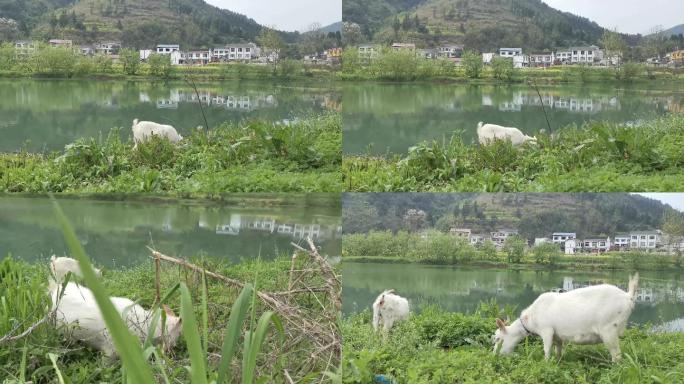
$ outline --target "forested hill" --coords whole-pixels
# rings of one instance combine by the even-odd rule
[[[622,193],[598,194],[536,194],[425,194],[404,193],[400,194],[345,194],[343,201],[343,228],[346,233],[366,232],[372,229],[394,231],[408,228],[404,217],[409,209],[423,210],[427,215],[425,226],[447,231],[453,227],[471,228],[474,233],[486,233],[497,229],[508,228],[518,229],[523,237],[529,238],[549,236],[553,232],[577,232],[578,236],[611,235],[620,232],[638,229],[655,229],[660,228],[664,213],[673,209],[664,203],[637,195]]]
[[[206,47],[231,41],[254,41],[261,32],[262,26],[246,16],[212,6],[201,0],[21,0],[0,0],[0,17],[16,20],[18,24],[18,37],[51,38],[64,38],[71,39],[79,43],[85,43],[108,39],[122,40],[125,45],[137,47],[148,47],[158,43],[178,43],[187,47]],[[297,39],[298,33],[281,33],[286,42]]]
[[[343,16],[345,21],[358,23],[368,39],[377,42],[387,42],[391,41],[414,42],[419,46],[432,46],[444,43],[461,43],[470,48],[485,51],[492,51],[501,47],[522,47],[528,49],[548,49],[583,44],[596,44],[604,33],[604,28],[585,18],[554,9],[540,0],[344,0],[343,5]]]

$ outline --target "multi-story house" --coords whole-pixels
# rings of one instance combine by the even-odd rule
[[[491,232],[491,239],[494,244],[498,246],[503,246],[503,245],[508,238],[514,236],[518,235],[518,231],[514,229],[503,229],[493,232]]]
[[[231,43],[222,48],[214,49],[212,55],[215,60],[230,61],[249,61],[259,58],[261,49],[254,43]]]
[[[443,45],[438,48],[438,55],[445,58],[452,59],[456,59],[461,58],[464,51],[464,47],[460,45]]]
[[[597,253],[603,253],[609,251],[611,246],[611,242],[610,237],[606,238],[584,239],[582,246],[584,252]]]
[[[174,52],[180,51],[180,46],[177,44],[158,44],[155,49],[157,54],[166,54],[170,55],[173,51]]]
[[[470,244],[474,246],[479,246],[483,244],[487,239],[488,238],[484,235],[478,234],[471,234],[470,237]]]
[[[32,54],[36,52],[38,48],[38,43],[31,41],[25,41],[16,41],[14,44],[15,52],[17,56],[27,56]]]
[[[661,244],[662,232],[658,230],[653,231],[636,231],[630,233],[630,249],[643,249],[654,250]]]
[[[555,59],[555,54],[552,52],[545,52],[541,53],[536,53],[529,55],[529,67],[549,67],[554,65]]]
[[[499,52],[499,56],[506,58],[511,58],[517,56],[522,56],[523,52],[522,48],[500,48]]]
[[[576,233],[557,232],[552,234],[552,242],[561,244],[567,241],[568,240],[573,240],[577,238]]]
[[[198,64],[205,65],[209,63],[212,55],[211,51],[207,50],[196,50],[192,51],[184,52],[184,64]]]
[[[621,234],[617,234],[615,235],[613,243],[613,247],[619,250],[628,249],[630,246],[630,238],[631,240],[630,234],[623,233]]]
[[[109,56],[112,55],[118,55],[119,52],[122,46],[120,41],[104,41],[96,44],[95,49],[96,53]]]
[[[598,46],[588,46],[572,47],[568,50],[571,52],[571,58],[570,62],[573,64],[588,64],[590,65],[603,59],[602,53]]]

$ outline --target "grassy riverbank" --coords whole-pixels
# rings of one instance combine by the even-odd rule
[[[385,343],[379,335],[373,333],[371,322],[372,313],[367,311],[342,319],[344,383],[372,383],[375,375],[382,375],[399,383],[530,383],[609,383],[614,384],[678,383],[684,381],[684,333],[654,334],[643,328],[628,329],[621,341],[623,360],[616,364],[611,363],[607,349],[601,345],[588,346],[568,345],[560,361],[545,361],[540,338],[530,337],[516,348],[517,356],[505,357],[493,355],[491,337],[495,329],[495,318],[499,316],[515,318],[516,314],[511,308],[501,312],[495,303],[485,303],[473,314],[448,313],[434,307],[424,308],[420,314],[411,316],[409,321],[398,324],[391,332]]]
[[[547,244],[526,249],[522,241],[512,241],[504,246],[502,250],[497,250],[492,242],[488,242],[477,248],[464,241],[451,235],[433,231],[425,236],[403,232],[395,234],[388,231],[372,231],[366,234],[345,234],[343,238],[343,257],[346,262],[410,263],[440,265],[466,265],[488,267],[558,269],[583,270],[659,270],[680,269],[684,263],[683,255],[670,255],[663,253],[649,253],[637,251],[619,252],[612,252],[601,254],[585,254],[565,255],[560,252],[559,246]]]
[[[257,122],[242,125],[224,124],[210,130],[193,130],[180,144],[175,146],[164,140],[153,140],[133,151],[132,139],[121,141],[119,129],[112,130],[106,138],[81,139],[67,146],[63,152],[46,154],[21,153],[0,155],[0,191],[41,193],[50,192],[75,193],[136,193],[151,192],[182,197],[205,197],[217,196],[225,192],[338,192],[342,189],[340,169],[341,157],[341,119],[339,114],[326,114],[287,125]]]
[[[345,188],[351,192],[453,191],[466,192],[572,192],[679,191],[684,183],[684,156],[681,147],[684,142],[684,115],[673,115],[656,120],[636,123],[633,127],[604,122],[592,122],[580,127],[569,126],[554,132],[537,134],[538,144],[515,148],[509,143],[500,141],[488,146],[466,144],[459,134],[444,142],[423,142],[409,149],[409,153],[404,156],[381,157],[358,155],[345,155],[342,164]]]
[[[12,383],[31,381],[35,383],[55,383],[56,372],[47,355],[52,352],[57,355],[57,366],[68,383],[122,382],[121,362],[107,360],[91,348],[67,338],[50,323],[45,323],[34,329],[30,335],[15,341],[0,342],[0,376]],[[30,265],[7,257],[0,262],[0,338],[19,326],[17,334],[45,315],[49,307],[49,299],[46,293],[48,271],[46,265]],[[275,331],[269,331],[257,365],[257,376],[269,382],[285,382],[284,369],[298,382],[308,382],[322,377],[323,371],[332,369],[322,354],[320,359],[311,356],[315,349],[316,337],[302,337],[284,319],[285,339],[281,339]],[[257,284],[257,289],[283,299],[275,293],[289,290],[291,268],[311,268],[307,257],[298,257],[295,263],[287,256],[268,262],[246,260],[239,264],[231,265],[205,258],[200,263],[210,270],[241,282]],[[207,327],[201,326],[200,333],[206,332],[208,337],[208,372],[215,378],[227,321],[241,289],[207,277]],[[129,269],[106,271],[101,281],[111,295],[130,298],[146,308],[152,307],[155,300],[155,272],[151,262]],[[185,340],[181,336],[175,349],[161,357],[162,361],[153,362],[157,382],[191,382],[186,367],[189,363]],[[190,287],[197,319],[202,319],[202,291],[201,276],[173,265],[162,264],[161,294],[181,280]],[[288,303],[297,307],[304,313],[311,310],[323,315],[319,300],[328,301],[319,297],[295,294],[289,297]],[[247,316],[247,322],[254,321],[265,311],[271,309],[257,298],[254,312]],[[234,377],[230,382],[239,382],[242,353],[238,352],[238,359],[232,362]],[[309,284],[324,285],[322,277],[313,272],[304,281]],[[172,295],[169,304],[178,315],[180,300],[177,295]],[[242,351],[244,345],[240,340],[236,350]],[[334,367],[339,363],[332,361]]]

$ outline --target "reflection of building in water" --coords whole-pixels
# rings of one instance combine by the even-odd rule
[[[326,228],[314,223],[309,224],[289,222],[288,221],[280,222],[276,219],[271,217],[255,216],[247,216],[236,214],[231,214],[230,224],[220,224],[216,226],[216,233],[224,235],[238,235],[241,230],[249,230],[280,234],[289,236],[296,239],[303,239],[307,237],[314,239],[333,237],[338,229],[337,227]]]
[[[637,293],[636,302],[641,303],[651,303],[653,304],[661,302],[684,302],[684,288],[664,285],[658,286],[643,286],[643,285],[638,288]],[[570,291],[576,289],[601,284],[605,283],[602,281],[586,281],[580,282],[576,281],[571,277],[564,277],[563,286],[563,291]],[[621,289],[625,290],[628,288],[618,285]]]
[[[277,98],[273,95],[262,94],[244,95],[220,94],[216,92],[206,91],[198,91],[197,94],[193,91],[185,91],[178,89],[171,89],[168,97],[158,97],[154,101],[158,109],[176,109],[180,103],[195,103],[199,100],[204,104],[216,106],[222,106],[230,110],[236,110],[251,111],[257,109],[275,107],[278,105]],[[147,92],[140,92],[139,101],[144,103],[153,101]]]
[[[498,103],[498,110],[504,112],[520,112],[523,106],[531,106],[540,107],[543,103],[546,108],[562,110],[578,113],[597,113],[609,109],[620,110],[621,106],[617,98],[608,96],[591,98],[565,97],[557,96],[546,94],[541,96],[541,101],[538,95],[519,92],[514,92],[509,101],[502,102]],[[494,103],[492,97],[488,95],[482,95],[482,106],[493,106]]]

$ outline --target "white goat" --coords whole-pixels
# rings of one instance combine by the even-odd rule
[[[528,142],[536,143],[536,137],[531,137],[524,134],[517,128],[507,127],[491,124],[483,124],[483,122],[479,122],[477,128],[477,132],[480,145],[487,145],[491,143],[495,140],[509,140],[514,146],[518,146]]]
[[[134,149],[137,148],[138,143],[145,142],[149,140],[153,136],[157,136],[168,139],[172,143],[176,143],[182,140],[183,138],[176,130],[173,126],[160,124],[149,121],[138,121],[138,119],[134,119],[133,122],[132,129],[134,137],[134,143],[135,141]]]
[[[116,350],[102,314],[96,302],[92,291],[75,283],[69,282],[62,293],[60,285],[52,284],[49,292],[53,303],[52,308],[55,312],[57,324],[66,328],[68,334],[75,339],[83,342],[101,351],[105,356],[110,358],[116,356]],[[126,298],[112,297],[110,300],[130,330],[143,341],[147,338],[154,312],[146,310],[141,306]],[[175,345],[182,329],[182,321],[166,305],[163,310],[167,313],[163,343],[165,348],[170,349]],[[156,326],[153,340],[157,342],[162,341],[161,322],[161,316]]]
[[[538,335],[543,339],[545,358],[549,359],[551,355],[551,347],[555,345],[558,358],[561,357],[563,342],[571,342],[579,344],[597,344],[602,342],[609,350],[613,362],[620,360],[619,338],[623,333],[634,307],[638,283],[638,272],[629,281],[627,293],[613,285],[605,284],[581,288],[563,293],[548,292],[540,295],[527,309],[523,310],[520,317],[508,327],[502,319],[497,319],[496,323],[498,328],[493,337],[495,353],[500,348],[500,354],[511,354],[518,343],[530,335]]]
[[[409,313],[409,304],[407,299],[395,294],[394,295],[394,290],[387,290],[378,296],[373,304],[373,328],[377,331],[381,320],[383,332],[388,332],[392,327],[396,321],[403,321],[408,319]]]
[[[50,269],[54,278],[58,282],[62,282],[67,273],[71,272],[72,274],[82,278],[83,275],[77,260],[67,257],[57,257],[53,255],[50,260]],[[102,277],[102,270],[94,267],[93,268],[97,276]]]

